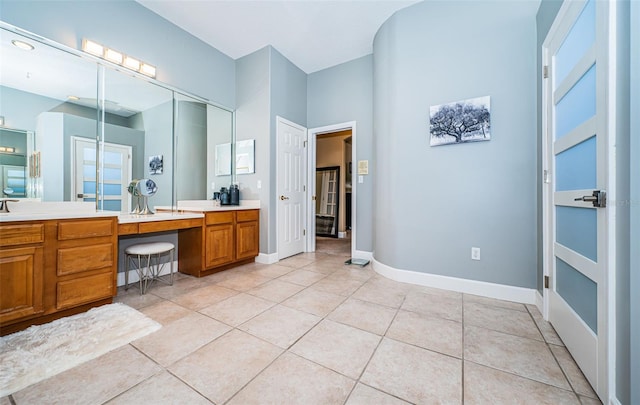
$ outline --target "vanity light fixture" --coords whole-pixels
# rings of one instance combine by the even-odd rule
[[[137,71],[139,71],[141,63],[136,59],[129,56],[125,56],[124,59],[124,66],[130,69]]]
[[[0,146],[0,152],[13,153],[15,153],[15,149],[14,147]]]
[[[119,52],[109,48],[106,48],[104,58],[110,61],[120,65],[123,63],[123,54]]]
[[[35,49],[35,47],[29,43],[18,40],[12,40],[11,43],[15,46],[23,50],[30,51]]]
[[[96,56],[103,57],[104,55],[104,47],[101,45],[97,43],[90,40],[84,39],[83,38],[82,45],[82,50],[86,52]]]
[[[135,71],[152,78],[156,78],[156,67],[147,63],[141,61],[135,58],[131,57],[113,49],[106,47],[93,41],[87,39],[83,39],[82,44],[82,50],[86,52],[124,67],[131,70]]]
[[[154,66],[144,63],[142,63],[140,69],[140,73],[155,78],[156,74],[156,69]]]

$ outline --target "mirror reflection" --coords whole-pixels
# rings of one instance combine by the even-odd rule
[[[27,151],[30,139],[32,143],[33,132],[0,128],[0,198],[24,198],[28,196],[29,180]]]
[[[157,187],[157,193],[154,198],[154,205],[172,205],[173,119],[173,92],[118,70],[104,68],[104,93],[100,100],[101,108],[110,119],[101,119],[99,128],[101,145],[99,156],[100,167],[99,176],[99,209],[131,212],[135,203],[126,189],[131,180],[152,177]]]
[[[217,144],[230,144],[233,151],[233,113],[134,75],[128,71],[115,69],[1,28],[0,35],[1,60],[12,62],[0,64],[0,116],[4,117],[0,147],[9,142],[19,144],[12,154],[0,152],[0,163],[7,171],[7,179],[3,177],[0,191],[7,191],[2,196],[39,198],[44,201],[95,201],[98,209],[130,212],[135,204],[127,188],[132,179],[149,178],[157,185],[157,192],[153,199],[153,205],[176,206],[177,200],[212,199],[213,191],[231,185],[235,170],[217,177],[215,150]],[[19,49],[11,43],[14,39],[33,45],[33,50]],[[36,155],[40,156],[38,170],[32,167]]]
[[[339,190],[340,190],[340,166],[332,166],[334,167],[317,168],[316,171],[316,236],[323,236],[338,237]]]
[[[175,98],[176,136],[176,180],[177,201],[212,199],[213,193],[223,187],[229,187],[232,181],[231,172],[221,173],[218,169],[225,157],[216,152],[222,144],[231,145],[233,136],[233,116],[232,112],[200,101],[184,95],[176,94]]]
[[[65,132],[65,120],[71,116],[96,118],[96,64],[74,55],[49,46],[4,29],[0,33],[0,49],[2,60],[11,62],[0,64],[0,116],[4,117],[4,126],[24,135],[26,139],[25,163],[29,177],[25,197],[38,198],[48,201],[71,200],[69,176],[70,167],[63,162],[68,162],[70,134]],[[36,177],[36,171],[29,167],[34,151],[48,151],[42,154],[40,161],[40,176]],[[95,139],[96,130],[95,125],[83,132],[84,136]],[[14,45],[15,40],[31,45],[32,49],[22,49]]]

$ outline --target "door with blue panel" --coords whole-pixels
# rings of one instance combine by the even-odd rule
[[[547,86],[548,126],[547,143],[550,147],[551,201],[549,206],[551,221],[549,232],[551,243],[549,306],[549,319],[589,381],[596,390],[604,385],[605,354],[603,350],[606,331],[606,293],[605,289],[606,271],[606,154],[604,86],[606,70],[603,55],[603,44],[598,35],[600,16],[604,9],[594,0],[583,2],[567,2],[558,14],[562,21],[551,39],[547,49],[549,76]]]

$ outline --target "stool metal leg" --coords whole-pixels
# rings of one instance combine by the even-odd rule
[[[169,253],[170,253],[170,285],[173,285],[174,267],[174,249],[171,249]]]
[[[133,266],[139,277],[138,283],[141,295],[145,294],[151,285],[158,280],[173,286],[175,272],[174,259],[175,249],[171,249],[162,252],[149,254],[127,254],[125,260],[125,290],[129,289],[129,272]],[[162,254],[169,253],[170,268],[169,279],[168,281],[160,277],[162,272],[165,267],[166,263],[162,263]]]
[[[130,266],[129,268],[130,255],[126,254],[125,255],[125,291],[127,291],[129,287],[129,272]]]

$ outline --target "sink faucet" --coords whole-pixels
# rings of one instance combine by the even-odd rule
[[[8,208],[8,202],[19,202],[19,200],[11,199],[4,199],[0,200],[0,213],[8,213],[10,212]]]

